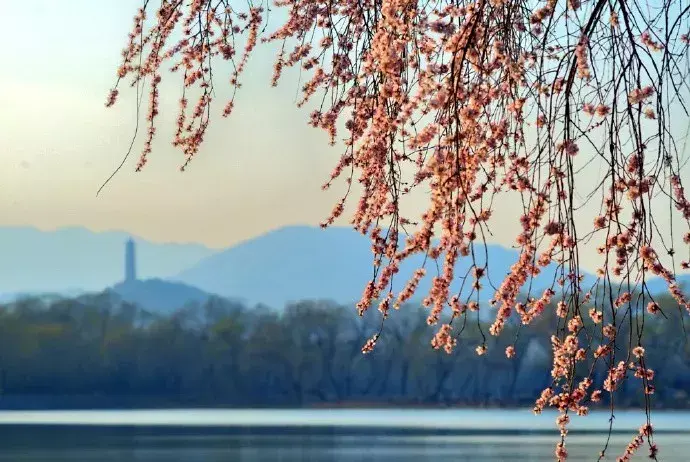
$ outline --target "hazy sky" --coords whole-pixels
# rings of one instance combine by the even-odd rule
[[[3,70],[0,76],[0,225],[33,225],[44,229],[79,224],[95,230],[122,229],[156,241],[197,241],[218,248],[282,225],[299,223],[316,224],[329,214],[336,196],[321,192],[320,187],[340,155],[337,149],[328,147],[325,135],[307,125],[307,113],[293,106],[297,82],[293,79],[277,89],[270,87],[272,62],[270,52],[256,55],[249,68],[232,119],[215,119],[202,151],[185,174],[178,171],[183,155],[170,145],[174,110],[161,116],[160,135],[147,167],[139,174],[132,173],[138,157],[134,154],[121,172],[98,198],[94,194],[125,154],[135,125],[133,92],[127,92],[119,105],[107,110],[103,104],[114,79],[121,51],[140,0],[40,0],[28,2],[1,0],[0,28],[12,45],[0,47]],[[177,85],[163,104],[176,109]]]
[[[136,150],[120,173],[98,198],[94,193],[122,159],[134,129],[134,92],[126,91],[119,104],[109,110],[103,107],[135,12],[142,0],[0,0],[0,29],[6,38],[0,52],[3,68],[0,79],[0,225],[30,225],[45,229],[76,225],[96,230],[124,230],[154,241],[199,242],[218,249],[286,224],[317,224],[329,214],[339,191],[325,193],[319,189],[340,156],[340,149],[328,147],[325,134],[307,125],[308,111],[297,109],[294,104],[299,83],[294,72],[276,88],[269,87],[274,54],[266,49],[253,56],[237,99],[236,110],[230,119],[215,118],[201,152],[184,174],[178,171],[183,155],[170,145],[179,87],[177,76],[165,82],[167,90],[163,97],[158,139],[145,171],[135,174]],[[511,244],[517,232],[516,203],[504,201],[497,205],[493,221],[494,241]],[[426,195],[420,194],[419,209],[427,203]],[[584,251],[595,256],[593,247]],[[220,80],[218,88],[226,88]]]

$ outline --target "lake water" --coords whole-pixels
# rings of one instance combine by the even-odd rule
[[[442,409],[408,410],[359,410],[208,410],[33,412],[12,411],[0,412],[0,461],[25,461],[42,462],[65,461],[172,461],[218,462],[223,461],[322,461],[343,462],[366,461],[386,462],[439,461],[553,461],[553,451],[557,436],[554,425],[554,413],[534,417],[529,410],[462,410]],[[690,412],[655,412],[653,418],[661,461],[690,461]],[[569,460],[594,461],[606,441],[609,413],[594,412],[586,417],[573,417],[572,432],[568,439]],[[640,411],[616,412],[614,431],[605,460],[615,460],[646,418]],[[647,460],[646,450],[633,460]]]

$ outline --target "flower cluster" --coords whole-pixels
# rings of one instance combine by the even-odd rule
[[[645,438],[650,441],[649,448],[649,459],[655,459],[658,454],[658,449],[656,444],[651,442],[653,431],[651,424],[645,424],[640,427],[637,435],[633,439],[627,446],[623,455],[617,458],[617,462],[627,462],[631,460],[634,455],[641,447],[644,443]]]

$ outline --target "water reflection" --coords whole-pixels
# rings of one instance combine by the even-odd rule
[[[231,426],[119,425],[64,425],[8,424],[9,418],[5,415],[4,424],[0,429],[0,461],[56,462],[61,461],[145,461],[199,461],[204,462],[237,461],[249,462],[280,461],[290,462],[311,461],[351,462],[358,461],[395,462],[429,461],[552,461],[555,437],[553,430],[530,429],[528,416],[519,429],[524,433],[493,431],[480,424],[481,431],[471,430],[479,422],[486,422],[486,411],[474,411],[474,422],[465,420],[463,429],[424,428],[416,427],[404,428],[400,426],[365,428],[308,425],[276,426],[248,427],[236,422]],[[661,448],[660,461],[687,461],[690,453],[690,433],[678,427],[674,432],[667,431],[656,436]],[[593,429],[591,433],[570,434],[568,448],[571,456],[570,461],[594,461],[605,440],[605,434]],[[627,431],[613,435],[607,460],[615,460],[635,433]],[[689,414],[673,414],[672,418],[690,424]],[[647,460],[646,450],[633,460]],[[361,417],[379,411],[359,411]],[[314,416],[307,411],[303,417]],[[461,416],[472,415],[465,412]]]

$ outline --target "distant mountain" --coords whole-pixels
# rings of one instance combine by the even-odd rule
[[[330,299],[340,303],[352,303],[358,299],[372,274],[372,255],[369,239],[350,228],[336,227],[324,229],[305,226],[292,226],[279,229],[246,241],[207,258],[173,278],[204,290],[225,296],[240,297],[253,303],[265,303],[274,307],[282,307],[288,302],[303,299]],[[479,297],[479,301],[488,301],[495,295],[495,286],[501,283],[519,257],[518,251],[498,245],[478,245],[475,250],[477,264],[484,267],[488,254],[489,267],[488,276],[494,287],[485,279]],[[400,290],[424,260],[424,255],[415,255],[403,264],[393,283],[394,290]],[[557,276],[556,265],[551,264],[532,282],[532,293],[540,294]],[[463,277],[471,266],[470,258],[462,258],[456,267],[453,291],[460,291]],[[426,262],[427,275],[420,285],[417,293],[420,297],[426,295],[431,286],[431,279],[436,274],[435,263]],[[658,293],[666,290],[665,282],[657,278],[648,281],[651,292]],[[594,276],[585,273],[584,287],[590,287],[596,280]],[[679,283],[690,285],[690,275],[679,276]],[[468,283],[461,293],[466,294]]]
[[[2,227],[0,231],[0,298],[11,297],[18,293],[55,292],[72,294],[82,292],[99,291],[122,280],[124,269],[124,243],[130,235],[124,232],[93,232],[83,228],[65,228],[53,231],[43,231],[28,227]],[[165,278],[176,274],[216,252],[199,244],[158,244],[134,237],[137,247],[137,258],[138,274],[142,279],[154,277]]]
[[[254,303],[263,303],[280,308],[287,302],[302,299],[329,299],[342,303],[351,303],[359,298],[365,285],[372,274],[372,256],[369,238],[349,228],[336,227],[324,229],[304,226],[293,226],[279,229],[239,244],[217,254],[206,258],[188,270],[182,272],[174,279],[205,290],[225,296],[241,297]],[[488,253],[490,281],[495,285],[500,284],[518,258],[518,251],[497,245],[488,245],[485,253],[483,245],[476,248],[477,265],[484,266]],[[394,281],[394,290],[400,290],[425,259],[421,254],[412,257],[403,264]],[[555,276],[555,264],[544,270],[533,286],[535,290],[550,285]],[[454,291],[460,291],[463,277],[470,267],[470,259],[462,258],[456,269]],[[427,277],[420,283],[418,294],[426,294],[430,288],[432,278],[436,273],[434,262],[427,262]],[[485,286],[480,293],[480,301],[488,301],[496,291],[485,280]],[[468,283],[462,293],[468,293]]]
[[[658,278],[653,278],[646,281],[648,289],[652,294],[663,293],[668,291],[668,283],[664,279],[656,277]],[[676,281],[681,288],[686,291],[690,290],[690,274],[684,274],[682,275],[677,275]]]
[[[174,279],[210,292],[226,296],[240,297],[255,303],[262,302],[274,307],[282,307],[286,302],[309,298],[326,298],[338,301],[349,302],[357,298],[371,273],[371,254],[367,238],[348,228],[331,228],[326,230],[303,226],[282,228],[244,242],[204,259],[189,269],[180,273]]]
[[[235,299],[241,299],[250,304],[261,303],[281,309],[287,302],[305,299],[327,299],[346,304],[355,303],[372,274],[372,255],[369,239],[350,228],[336,227],[325,229],[306,226],[290,226],[270,232],[218,252],[197,244],[158,244],[135,238],[139,281],[122,285],[124,269],[124,243],[131,236],[123,232],[92,232],[82,228],[71,228],[54,231],[41,231],[31,228],[0,228],[0,303],[10,301],[22,295],[47,294],[73,296],[110,287],[122,297],[150,310],[169,312],[189,302],[202,302],[212,294]],[[477,264],[484,267],[488,254],[489,277],[479,295],[479,301],[487,301],[495,294],[495,286],[500,284],[518,258],[518,251],[497,245],[477,246],[475,250]],[[415,255],[404,263],[394,280],[393,289],[399,291],[424,261],[424,255]],[[532,293],[539,293],[556,278],[556,266],[545,267],[532,285]],[[456,267],[452,292],[458,292],[471,264],[470,258],[462,258]],[[437,269],[433,260],[426,263],[427,275],[419,285],[417,301],[428,292]],[[665,291],[665,283],[657,279],[648,281],[651,291],[656,294]],[[690,284],[690,274],[679,278],[680,284]],[[593,283],[594,277],[586,275],[585,285]],[[469,284],[464,284],[463,294],[468,294]]]
[[[190,303],[203,303],[212,295],[197,288],[182,283],[162,280],[160,279],[149,279],[147,280],[141,280],[122,282],[115,285],[110,289],[115,293],[124,301],[135,304],[149,311],[161,314],[171,313],[176,310]]]

